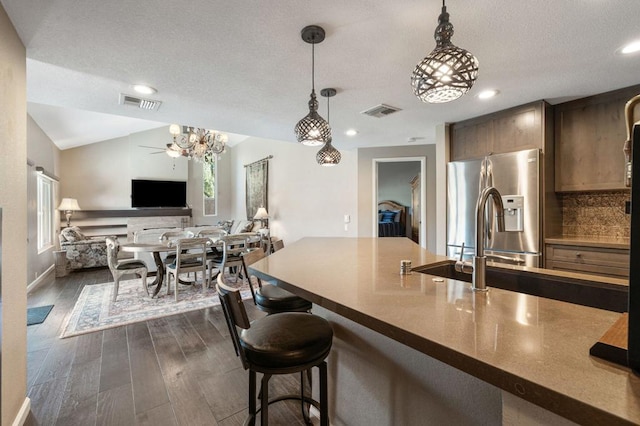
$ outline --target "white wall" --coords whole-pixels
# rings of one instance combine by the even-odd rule
[[[420,162],[384,162],[378,163],[378,201],[391,200],[408,207],[411,207],[412,197],[412,190],[410,182],[420,171]]]
[[[317,164],[315,158],[318,148],[307,147],[297,143],[256,138],[249,138],[231,149],[232,168],[232,218],[241,219],[246,217],[245,204],[245,170],[243,166],[273,154],[273,159],[269,160],[268,211],[271,217],[269,224],[272,234],[283,239],[286,245],[306,236],[357,237],[357,154],[353,151],[341,151],[342,157],[341,163],[334,167],[322,167]],[[344,215],[351,215],[351,220],[345,232]]]
[[[188,177],[188,160],[184,158],[173,159],[163,153],[154,154],[155,150],[143,146],[157,146],[161,151],[171,140],[167,126],[93,144],[78,147],[62,151],[60,158],[60,197],[76,198],[82,210],[131,209],[131,179],[153,179],[186,181]]]
[[[26,401],[26,297],[27,245],[25,236],[27,235],[27,171],[26,54],[25,49],[2,6],[0,4],[0,208],[2,208],[2,239],[0,243],[0,257],[1,313],[2,317],[0,339],[1,345],[0,378],[0,422],[2,426],[12,425]]]
[[[60,158],[60,151],[40,128],[31,117],[27,117],[27,159],[34,165],[28,167],[27,177],[28,181],[27,198],[28,232],[27,236],[28,248],[28,267],[26,276],[27,282],[31,282],[47,270],[54,263],[53,254],[55,246],[39,254],[37,246],[37,177],[36,166],[42,167],[51,174],[57,175]],[[59,214],[56,210],[54,225],[59,223]],[[59,203],[59,198],[54,198],[55,208]],[[53,243],[58,243],[56,236]]]

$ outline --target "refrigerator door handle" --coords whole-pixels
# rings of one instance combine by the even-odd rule
[[[494,259],[501,260],[518,264],[526,263],[524,259],[508,256],[492,254],[485,254],[488,260],[489,259]]]

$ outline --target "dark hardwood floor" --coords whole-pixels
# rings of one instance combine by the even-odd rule
[[[65,320],[84,286],[113,281],[108,268],[73,273],[61,278],[51,278],[28,295],[28,307],[53,304],[53,309],[43,324],[27,326],[28,358],[28,395],[31,400],[31,411],[26,425],[219,425],[224,426],[241,425],[246,417],[248,376],[235,354],[220,306],[148,321],[64,339],[58,338]],[[271,425],[303,425],[298,403],[292,401],[272,405],[269,412]],[[273,377],[269,394],[297,392],[297,376]],[[262,316],[250,300],[245,305],[251,318]]]

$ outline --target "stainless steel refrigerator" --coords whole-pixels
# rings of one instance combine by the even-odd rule
[[[487,204],[487,233],[485,253],[489,261],[538,267],[542,264],[541,251],[540,218],[540,184],[539,180],[540,162],[540,154],[538,148],[510,153],[490,155],[483,159],[449,162],[447,172],[447,248],[448,256],[458,258],[464,242],[464,259],[470,258],[474,253],[475,236],[476,204],[480,190],[487,186],[494,186],[501,194],[504,206],[506,232],[497,232],[492,203]]]

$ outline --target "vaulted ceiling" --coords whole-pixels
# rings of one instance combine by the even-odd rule
[[[326,39],[315,47],[316,91],[329,86],[339,90],[330,103],[334,145],[342,149],[433,142],[437,123],[453,122],[541,99],[554,103],[640,83],[640,54],[624,56],[617,51],[626,43],[640,38],[640,1],[632,0],[447,1],[447,7],[455,32],[452,42],[472,52],[481,63],[478,81],[468,95],[447,104],[424,104],[413,95],[409,80],[413,67],[435,47],[433,35],[442,3],[438,0],[357,0],[293,1],[150,0],[106,2],[102,0],[0,0],[27,49],[28,98],[30,114],[60,148],[75,146],[173,122],[222,130],[236,134],[294,141],[293,127],[306,113],[311,84],[311,46],[300,39],[301,28],[314,23],[325,28]],[[120,93],[136,95],[130,85],[144,82],[159,90],[148,98],[163,102],[156,112],[119,104]],[[382,103],[402,109],[384,118],[368,117],[360,112]],[[475,95],[488,88],[498,89],[501,95],[485,102]],[[358,129],[358,135],[351,138],[343,134],[349,128]],[[320,99],[320,114],[326,117],[326,99]]]

